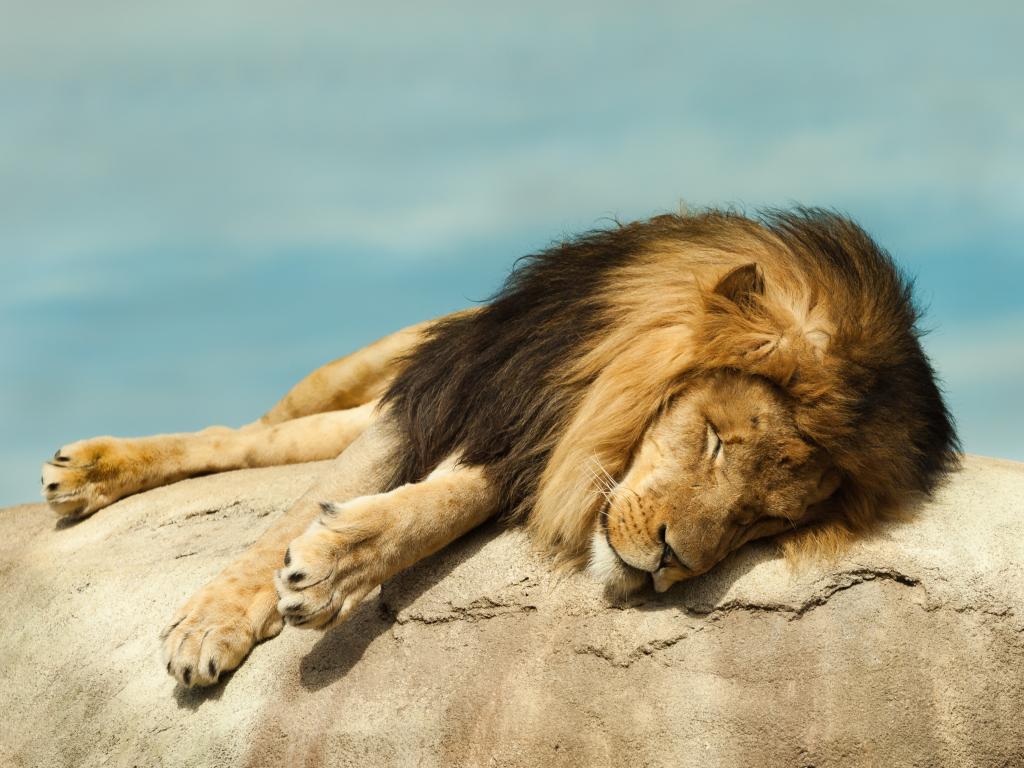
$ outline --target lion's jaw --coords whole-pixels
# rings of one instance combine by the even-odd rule
[[[591,544],[590,572],[616,594],[633,591],[651,577],[655,590],[664,591],[676,582],[704,573],[734,550],[754,539],[773,536],[814,521],[824,512],[823,505],[840,484],[823,451],[800,437],[784,398],[765,380],[725,370],[695,377],[647,431],[623,479],[607,489],[608,503],[598,520]]]

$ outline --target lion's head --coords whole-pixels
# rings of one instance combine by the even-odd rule
[[[800,210],[751,218],[726,212],[663,216],[580,237],[522,261],[501,293],[481,310],[438,324],[409,360],[386,398],[407,438],[396,460],[395,485],[422,477],[447,456],[458,452],[466,463],[485,466],[499,487],[505,515],[524,517],[538,541],[572,564],[586,563],[616,590],[653,578],[657,588],[705,571],[747,540],[800,530],[793,543],[832,542],[867,528],[916,494],[928,493],[958,461],[956,433],[919,340],[910,283],[863,230],[845,217],[822,210]]]
[[[800,434],[789,398],[764,379],[730,370],[720,370],[693,376],[646,432],[624,476],[618,482],[602,474],[597,476],[606,499],[594,535],[591,571],[616,591],[629,591],[652,575],[655,588],[662,592],[677,581],[701,574],[748,541],[784,533],[817,521],[825,512],[824,504],[840,486],[840,476],[825,451]]]

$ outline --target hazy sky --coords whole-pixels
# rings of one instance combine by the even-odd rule
[[[38,464],[64,442],[97,434],[140,434],[244,423],[258,416],[307,371],[394,328],[483,299],[499,286],[514,258],[576,231],[691,204],[784,205],[796,202],[837,207],[856,217],[916,278],[931,333],[926,340],[970,452],[1024,459],[1024,254],[1020,243],[1024,214],[1024,15],[1020,3],[504,3],[304,3],[300,2],[0,3],[0,505],[38,498]]]

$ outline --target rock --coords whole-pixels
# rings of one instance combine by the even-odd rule
[[[750,546],[702,578],[625,606],[610,606],[586,576],[555,574],[520,533],[490,526],[387,584],[348,623],[324,635],[292,629],[256,648],[244,666],[212,691],[181,691],[163,671],[156,635],[177,606],[251,541],[323,468],[316,464],[229,473],[191,480],[125,500],[79,524],[63,526],[40,504],[0,511],[0,568],[6,605],[0,647],[3,714],[0,723],[0,764],[7,766],[497,766],[1003,766],[1024,765],[1024,465],[969,456],[964,469],[911,521],[861,543],[836,563],[792,571],[768,545]]]

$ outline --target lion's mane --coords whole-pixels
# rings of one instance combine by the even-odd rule
[[[409,358],[385,397],[405,439],[394,460],[393,485],[420,480],[449,455],[460,451],[465,463],[485,466],[500,488],[504,515],[525,517],[539,540],[570,561],[583,558],[600,504],[590,476],[595,459],[614,476],[621,476],[648,425],[694,373],[723,367],[766,378],[789,396],[800,431],[827,451],[844,478],[829,521],[806,540],[832,541],[843,531],[862,529],[918,494],[928,494],[959,459],[955,430],[921,345],[911,287],[889,255],[849,218],[819,208],[765,213],[754,219],[732,212],[669,215],[586,234],[519,261],[501,292],[480,309],[439,323]],[[755,263],[758,289],[738,303],[712,290],[726,274]]]

